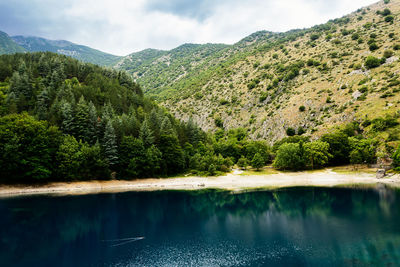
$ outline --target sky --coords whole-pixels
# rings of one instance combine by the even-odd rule
[[[62,39],[94,48],[117,55],[125,55],[148,48],[169,50],[185,43],[221,43],[232,44],[256,31],[265,30],[277,32],[309,27],[326,22],[331,19],[337,18],[352,12],[364,6],[377,2],[376,0],[223,0],[0,0],[0,30],[12,35],[21,35],[38,36],[50,39]]]

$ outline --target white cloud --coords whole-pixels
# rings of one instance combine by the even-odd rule
[[[192,9],[186,2],[180,11],[180,4],[183,0],[168,0],[175,3],[157,9],[157,0],[116,0],[112,1],[88,0],[71,0],[56,4],[52,1],[42,0],[34,0],[35,12],[25,15],[30,19],[18,20],[21,15],[16,14],[13,29],[10,25],[11,34],[21,34],[40,35],[45,38],[56,39],[65,39],[115,54],[124,55],[147,48],[170,49],[184,43],[203,43],[212,42],[233,43],[256,31],[262,30],[277,31],[285,31],[295,28],[309,27],[347,14],[359,8],[372,3],[377,0],[354,0],[350,2],[346,0],[249,0],[245,1],[233,0],[225,0],[215,1],[203,0],[206,4],[194,4]],[[19,4],[32,5],[32,1],[27,1],[18,0]],[[30,21],[31,25],[23,25]],[[199,0],[184,0],[187,1],[201,1]],[[19,10],[17,6],[13,10]]]

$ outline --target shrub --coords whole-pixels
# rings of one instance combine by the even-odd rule
[[[350,31],[346,29],[342,29],[341,31],[343,36],[346,36],[350,34]]]
[[[385,22],[392,22],[394,19],[395,18],[391,15],[385,17]]]
[[[387,116],[384,118],[377,118],[371,121],[372,126],[372,130],[376,131],[377,132],[383,131],[387,129],[398,125],[399,124],[394,116]]]
[[[218,117],[214,119],[215,125],[220,128],[223,128],[223,122],[221,118],[219,117]]]
[[[374,51],[380,48],[379,47],[375,42],[372,42],[369,46],[370,51]]]
[[[377,58],[372,56],[368,56],[365,61],[365,66],[369,69],[375,68],[380,66],[381,64],[381,60]]]
[[[359,35],[358,33],[353,33],[352,36],[352,40],[358,40],[360,36]]]
[[[286,129],[286,133],[288,136],[292,136],[296,135],[296,132],[294,128],[290,127]]]
[[[305,109],[305,105],[304,107],[303,105],[299,107],[299,111],[302,112],[304,112],[306,108]]]
[[[220,101],[220,105],[225,105],[229,103],[229,101],[225,99],[221,99]]]
[[[391,50],[385,50],[384,53],[384,58],[389,58],[393,56],[394,52]]]
[[[311,41],[315,41],[315,40],[319,39],[320,35],[316,33],[312,34],[311,33],[310,39]]]
[[[302,135],[307,132],[305,130],[304,128],[300,126],[297,130],[297,135]]]
[[[263,92],[259,98],[260,103],[261,102],[264,102],[267,98],[268,97],[268,93],[264,92]]]
[[[331,98],[332,97],[327,97],[326,102],[327,104],[328,102],[328,104],[333,102]]]
[[[255,81],[253,79],[247,86],[249,90],[254,89],[257,85]]]
[[[385,9],[379,13],[381,14],[379,15],[386,16],[387,16],[391,14],[391,13],[390,9],[387,8]]]

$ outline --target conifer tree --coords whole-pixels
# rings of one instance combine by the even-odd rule
[[[170,135],[177,136],[176,132],[171,123],[170,119],[166,116],[163,120],[161,124],[160,134],[163,135]]]
[[[162,121],[156,109],[154,107],[147,119],[149,127],[153,133],[154,138],[154,142],[157,143],[159,139],[160,135],[160,126]]]
[[[49,67],[48,60],[46,58],[45,54],[42,54],[40,57],[38,65],[38,71],[40,75],[44,77],[48,74],[50,70],[50,65]]]
[[[195,123],[192,116],[191,116],[188,121],[187,124],[186,129],[188,141],[190,143],[195,144],[199,142],[201,138],[200,135],[200,130],[198,126]]]
[[[62,122],[61,127],[63,132],[69,134],[73,135],[75,131],[74,126],[74,119],[73,110],[71,104],[65,101],[61,104],[61,114]]]
[[[140,130],[139,136],[143,143],[145,147],[150,147],[154,142],[154,136],[152,131],[149,126],[147,119],[146,118],[143,122],[141,127]]]
[[[48,92],[46,88],[42,90],[42,92],[38,95],[37,100],[37,113],[39,120],[44,120],[47,118],[47,114],[50,101],[49,93]]]
[[[118,150],[117,146],[116,139],[115,131],[112,125],[111,121],[108,121],[105,131],[103,141],[103,149],[106,161],[111,169],[112,171],[117,164],[118,162]]]
[[[89,108],[83,96],[82,95],[76,107],[75,118],[75,131],[76,137],[78,140],[82,140],[88,142],[89,140],[89,135],[88,130],[90,122],[89,115]]]
[[[89,120],[88,129],[87,134],[88,132],[87,141],[88,143],[92,145],[96,143],[98,139],[97,133],[97,129],[98,117],[96,108],[94,105],[92,101],[90,101],[88,107],[88,116]]]

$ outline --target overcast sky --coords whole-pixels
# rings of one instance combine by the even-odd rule
[[[147,48],[170,49],[185,43],[224,43],[231,44],[258,30],[282,31],[313,26],[344,15],[356,10],[361,7],[377,2],[377,0],[108,0],[0,0],[0,30],[6,32],[10,35],[29,35],[38,36],[50,39],[63,39],[88,46],[118,55],[125,55]]]

